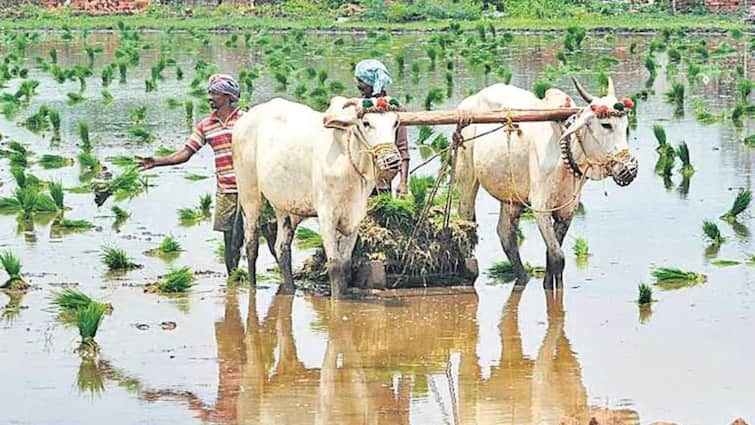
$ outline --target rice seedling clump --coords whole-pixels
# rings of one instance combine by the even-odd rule
[[[4,251],[0,256],[0,262],[8,276],[8,278],[0,287],[0,288],[12,290],[25,290],[29,288],[29,284],[24,281],[21,276],[21,262],[11,251]]]
[[[125,270],[129,270],[141,267],[140,265],[133,262],[125,251],[112,247],[107,247],[102,256],[102,262],[112,271]]]
[[[184,293],[188,291],[194,283],[196,279],[189,267],[184,267],[177,269],[172,269],[156,286],[156,291],[163,293]]]

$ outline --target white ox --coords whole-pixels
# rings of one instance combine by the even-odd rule
[[[335,96],[324,114],[300,104],[277,98],[254,107],[237,122],[233,130],[233,157],[239,191],[239,201],[247,220],[246,240],[250,279],[255,278],[260,216],[263,199],[267,199],[275,211],[277,226],[275,253],[284,281],[281,292],[292,292],[294,288],[291,266],[291,243],[297,226],[304,217],[317,217],[326,255],[332,295],[337,297],[343,294],[350,278],[351,266],[350,261],[360,223],[366,214],[368,198],[375,186],[375,176],[382,169],[396,167],[399,158],[395,145],[398,116],[396,112],[363,113],[355,100]]]
[[[528,279],[519,254],[516,232],[520,215],[525,206],[531,206],[539,229],[547,248],[547,258],[544,288],[562,287],[564,256],[561,246],[579,202],[581,191],[586,179],[601,180],[611,175],[619,186],[628,185],[637,175],[637,161],[629,152],[627,143],[628,121],[624,104],[616,98],[613,83],[610,79],[606,97],[595,97],[586,92],[575,78],[574,82],[580,95],[590,104],[583,109],[564,128],[559,122],[528,122],[519,124],[520,132],[512,132],[509,140],[504,130],[493,131],[497,124],[473,124],[461,130],[464,139],[471,139],[460,152],[457,162],[457,176],[461,195],[460,216],[468,220],[474,220],[476,196],[480,186],[500,202],[500,215],[497,230],[503,249],[512,265],[519,285],[525,285]],[[462,101],[458,109],[487,111],[505,108],[538,109],[571,106],[571,98],[557,88],[549,90],[544,100],[538,99],[534,94],[510,85],[495,84]]]

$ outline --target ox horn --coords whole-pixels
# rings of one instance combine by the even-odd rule
[[[615,89],[613,81],[611,77],[608,77],[607,96],[611,97],[615,97]]]
[[[572,77],[573,83],[574,83],[577,90],[580,95],[587,103],[591,103],[593,99],[593,96],[587,92],[587,91],[580,83],[577,79],[576,77]],[[610,77],[609,80],[610,82]]]

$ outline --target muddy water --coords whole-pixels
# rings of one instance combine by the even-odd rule
[[[123,227],[115,230],[109,208],[96,209],[91,195],[66,194],[67,218],[92,220],[99,228],[90,232],[61,236],[50,232],[50,223],[37,222],[32,230],[19,228],[14,216],[0,216],[0,250],[13,250],[23,261],[23,274],[34,288],[19,299],[0,294],[0,303],[9,304],[0,327],[0,369],[4,384],[0,423],[306,423],[517,424],[586,423],[590,417],[622,423],[648,423],[661,419],[686,424],[720,424],[738,417],[755,418],[754,339],[755,268],[745,265],[717,268],[706,255],[700,231],[702,219],[714,219],[727,209],[739,187],[751,188],[755,153],[737,141],[755,130],[755,121],[746,121],[741,132],[729,124],[697,124],[691,111],[692,100],[701,98],[713,113],[732,108],[734,92],[730,79],[713,76],[708,83],[687,89],[687,115],[676,119],[661,95],[670,85],[661,69],[654,85],[657,94],[639,105],[639,122],[629,145],[642,164],[636,182],[622,190],[610,183],[588,183],[582,197],[586,213],[577,217],[566,240],[567,264],[564,294],[545,294],[536,278],[522,293],[482,275],[471,294],[415,296],[377,302],[332,302],[307,295],[277,296],[274,273],[255,291],[227,288],[215,250],[219,237],[206,220],[192,227],[179,226],[176,209],[196,206],[200,195],[214,192],[213,178],[191,183],[183,177],[189,173],[213,176],[211,152],[204,151],[183,167],[158,170],[150,192],[119,204],[133,214]],[[212,38],[206,47],[178,37],[170,43],[188,78],[177,82],[169,67],[157,93],[144,93],[144,80],[156,58],[155,48],[145,51],[139,70],[130,69],[128,83],[111,85],[115,103],[104,108],[99,100],[99,70],[88,81],[84,104],[65,106],[66,93],[78,90],[76,81],[59,85],[36,69],[29,74],[42,82],[29,110],[18,121],[44,103],[63,111],[63,141],[57,146],[0,117],[0,134],[24,143],[35,152],[76,156],[76,122],[89,122],[99,158],[123,154],[149,154],[162,145],[178,149],[188,133],[182,110],[167,109],[165,98],[184,99],[197,56],[233,73],[264,60],[262,53],[224,47],[225,36]],[[96,361],[83,361],[74,353],[78,332],[59,323],[49,305],[50,292],[63,284],[71,284],[115,306],[96,336],[103,350]],[[513,83],[528,88],[555,59],[559,41],[536,37],[519,37],[495,59],[513,71]],[[315,50],[335,43],[331,36],[309,39],[308,55],[298,58],[349,84],[348,64],[384,47],[361,38],[345,37],[345,47]],[[619,39],[616,44],[596,37],[580,60],[588,64],[609,52],[623,61],[613,75],[620,94],[635,92],[645,83],[644,54],[629,54],[629,42],[648,43],[648,38]],[[659,119],[666,126],[671,144],[687,141],[696,171],[686,189],[677,172],[668,185],[652,169],[657,158],[651,127]],[[708,274],[708,282],[695,287],[655,292],[656,303],[641,312],[633,302],[639,281],[650,282],[650,269],[654,266],[675,266]],[[484,193],[479,196],[480,244],[476,252],[482,271],[504,257],[495,234],[497,204]],[[189,295],[175,298],[144,294],[140,285],[157,280],[171,266],[188,265],[202,274]],[[718,223],[727,239],[716,258],[740,260],[752,252],[753,219],[748,214],[738,226]],[[458,62],[453,96],[437,107],[453,107],[469,89],[479,89],[496,79]],[[445,85],[440,62],[437,71],[412,81],[409,70],[397,83],[393,93],[413,93],[412,107],[419,109],[428,87]],[[99,261],[102,245],[120,246],[145,267],[122,275],[110,275]],[[147,104],[147,120],[158,142],[138,144],[127,137],[129,109]],[[43,56],[55,45],[62,65],[85,62],[78,41],[67,47],[50,35],[28,53]],[[544,264],[544,249],[534,222],[524,221],[523,259],[533,264]],[[171,262],[142,255],[169,233],[187,250]],[[31,171],[42,178],[62,180],[68,188],[79,184],[77,167],[46,171],[32,165]],[[421,38],[393,36],[393,45],[427,66]],[[586,263],[577,263],[570,249],[575,237],[587,238],[592,254]],[[112,58],[116,37],[92,34],[89,41],[106,47],[96,66]],[[254,102],[275,96],[274,83],[266,76],[256,82]],[[9,196],[14,188],[6,160],[0,160],[0,195]],[[266,251],[260,260],[264,270],[274,264]],[[165,35],[145,36],[156,47]],[[297,250],[294,260],[299,264],[308,254]],[[161,327],[166,320],[177,323],[173,331]],[[412,151],[413,164],[420,163],[419,151]],[[582,77],[590,88],[596,86],[589,76]]]

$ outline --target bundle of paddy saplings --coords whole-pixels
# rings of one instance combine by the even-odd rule
[[[52,295],[52,303],[58,310],[59,316],[59,320],[65,324],[75,324],[78,328],[81,339],[77,352],[83,357],[95,357],[99,351],[99,346],[94,339],[104,314],[112,312],[112,305],[99,302],[82,292],[74,289],[67,288],[60,292],[54,292]]]
[[[410,286],[455,283],[464,281],[468,274],[464,260],[472,257],[473,251],[478,241],[476,224],[459,219],[452,209],[448,227],[444,227],[446,193],[442,193],[429,204],[431,191],[434,182],[432,178],[420,178],[412,176],[410,183],[411,195],[405,199],[394,198],[387,194],[382,194],[369,200],[367,217],[360,224],[359,235],[352,257],[352,269],[355,275],[362,266],[376,260],[384,262],[389,286]],[[299,278],[318,282],[327,281],[326,259],[323,247],[319,246],[313,255],[295,275]],[[317,239],[316,235],[308,235],[298,232],[297,239]]]

